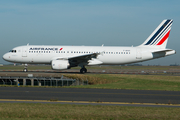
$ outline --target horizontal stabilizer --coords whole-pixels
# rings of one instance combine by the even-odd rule
[[[163,50],[158,50],[151,52],[153,53],[164,52],[175,51],[175,50],[170,49],[167,49]]]
[[[152,52],[153,58],[158,58],[168,56],[176,53],[176,51],[171,49],[167,49],[163,50],[159,50],[155,51]]]

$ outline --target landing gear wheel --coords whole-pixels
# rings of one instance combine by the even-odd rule
[[[28,71],[27,68],[24,68],[23,71],[26,72]]]
[[[87,69],[85,68],[81,68],[80,70],[80,74],[81,72],[82,74],[87,72]]]
[[[23,71],[26,72],[28,71],[27,66],[28,68],[28,64],[25,64]]]
[[[80,69],[80,73],[84,74],[82,73],[84,73],[83,69]]]
[[[84,67],[84,72],[87,73],[87,69],[85,68]]]

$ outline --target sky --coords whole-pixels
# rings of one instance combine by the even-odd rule
[[[104,46],[137,46],[143,43],[146,39],[154,30],[164,19],[172,19],[174,20],[168,42],[167,47],[168,48],[176,50],[176,54],[167,57],[139,63],[145,65],[161,65],[180,64],[180,32],[180,6],[179,8],[180,2],[179,0],[110,0],[0,0],[0,42],[1,40],[0,49],[0,63],[5,64],[9,64],[2,59],[3,54],[15,47],[28,44],[33,45],[71,45],[100,46],[104,43]]]

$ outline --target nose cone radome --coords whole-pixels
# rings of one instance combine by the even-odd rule
[[[6,61],[8,61],[10,56],[9,57],[8,53],[7,53],[3,55],[3,59]]]

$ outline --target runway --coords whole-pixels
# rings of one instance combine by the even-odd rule
[[[161,106],[173,106],[180,107],[180,91],[162,91],[142,90],[129,90],[109,89],[93,89],[61,88],[44,88],[24,87],[0,87],[0,101],[3,102],[16,102],[42,102],[40,103],[49,102],[64,103],[85,104],[98,104],[119,105],[132,105]]]

